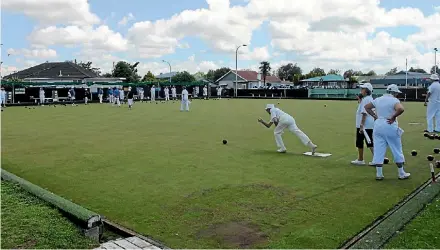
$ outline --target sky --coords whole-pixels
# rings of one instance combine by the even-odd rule
[[[88,0],[1,0],[1,68],[3,76],[47,61],[63,61],[67,60],[90,61],[104,73],[111,72],[113,63],[121,60],[129,62],[140,62],[138,68],[141,75],[151,70],[154,74],[169,72],[169,66],[161,60],[169,61],[173,71],[205,72],[221,67],[235,68],[235,58],[237,46],[245,44],[249,46],[238,48],[238,68],[257,70],[261,61],[270,61],[273,71],[287,63],[297,63],[306,73],[315,67],[344,71],[350,69],[366,71],[373,70],[380,74],[395,67],[404,71],[406,58],[410,67],[422,68],[428,71],[434,64],[434,48],[440,48],[440,0],[432,0],[269,0]]]

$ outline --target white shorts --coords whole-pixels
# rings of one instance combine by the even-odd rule
[[[128,99],[128,105],[131,105],[129,106],[133,105],[133,99]]]

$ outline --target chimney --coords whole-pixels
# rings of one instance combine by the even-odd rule
[[[62,71],[60,69],[59,73],[59,77],[60,77],[64,76],[62,75]]]

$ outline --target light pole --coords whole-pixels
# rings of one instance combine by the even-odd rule
[[[240,47],[245,47],[248,45],[244,44],[239,46],[238,46],[236,50],[236,73],[235,71],[236,76],[235,89],[235,97],[239,96],[237,94],[238,76],[238,51]]]
[[[436,69],[437,71],[436,55],[436,54],[438,50],[437,48],[434,48],[434,73],[435,75],[437,73]]]
[[[163,62],[168,64],[170,69],[170,75],[169,80],[171,86],[171,77],[172,79],[171,73],[171,69],[172,71],[171,65],[168,61],[162,60]]]

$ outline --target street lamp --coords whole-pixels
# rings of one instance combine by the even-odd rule
[[[436,55],[436,54],[438,50],[437,48],[434,48],[434,73],[435,75],[437,73],[436,69],[437,71]]]
[[[238,76],[238,51],[240,47],[245,47],[248,45],[244,44],[239,46],[238,46],[236,50],[236,73],[235,71],[236,76],[235,89],[235,97],[239,96],[237,94]]]
[[[170,73],[169,80],[171,86],[171,81],[172,75],[171,77],[171,72],[172,68],[171,70],[171,65],[168,61],[162,60],[163,62],[168,64],[170,69]]]

